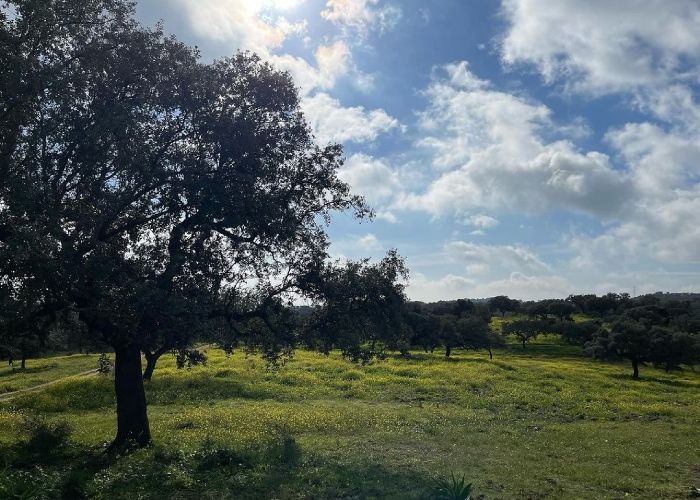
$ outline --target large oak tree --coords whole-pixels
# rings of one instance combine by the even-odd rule
[[[324,228],[334,210],[351,210],[361,218],[370,212],[337,176],[343,155],[339,145],[317,146],[300,110],[297,92],[290,76],[244,52],[212,63],[202,63],[196,50],[164,35],[160,28],[146,29],[133,20],[133,4],[122,0],[12,0],[0,12],[0,124],[0,244],[2,281],[15,289],[25,283],[39,284],[41,303],[32,305],[40,316],[66,311],[78,316],[92,336],[110,344],[115,352],[115,384],[118,426],[114,446],[150,442],[140,351],[184,346],[188,340],[177,337],[187,325],[201,321],[239,334],[256,330],[238,327],[278,309],[288,295],[318,294],[328,243]]]

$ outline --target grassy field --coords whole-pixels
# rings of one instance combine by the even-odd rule
[[[5,494],[108,498],[393,498],[428,498],[434,479],[463,473],[485,499],[689,498],[700,483],[700,372],[667,373],[645,366],[638,381],[631,380],[628,365],[599,363],[582,356],[576,348],[559,345],[543,337],[523,351],[513,346],[496,352],[493,361],[482,353],[457,352],[453,359],[445,360],[441,354],[415,353],[414,360],[393,359],[362,368],[339,358],[298,351],[290,364],[270,372],[262,360],[238,354],[228,359],[220,351],[210,349],[208,366],[177,371],[170,356],[163,359],[147,389],[155,446],[118,459],[103,455],[102,447],[114,434],[115,420],[111,378],[103,376],[68,380],[0,403],[0,454],[8,464],[3,474],[0,460],[0,487]],[[69,446],[46,456],[39,456],[26,445],[28,430],[38,415],[49,422],[67,422],[72,429]],[[41,380],[94,368],[95,357],[73,356],[30,362],[29,367],[49,366]],[[30,381],[0,372],[14,387],[26,386]]]
[[[18,360],[14,363],[14,368],[4,363],[0,367],[0,395],[40,385],[96,368],[98,355],[86,355],[78,354],[70,356],[59,356],[47,358],[27,360],[25,370],[19,370],[20,364]]]

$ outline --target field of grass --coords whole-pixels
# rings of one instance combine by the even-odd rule
[[[19,370],[19,359],[12,367],[5,363],[0,365],[0,395],[36,386],[96,368],[98,355],[91,355],[78,354],[69,356],[59,356],[27,360],[25,370]]]
[[[221,351],[210,349],[208,366],[176,371],[172,357],[163,358],[147,390],[155,446],[118,459],[102,454],[102,446],[113,436],[115,423],[112,380],[105,376],[66,380],[0,404],[0,454],[8,463],[3,474],[0,458],[0,487],[11,493],[76,498],[82,494],[97,498],[347,498],[427,498],[435,478],[465,474],[477,493],[487,499],[688,498],[700,484],[700,373],[688,370],[671,374],[644,366],[640,380],[632,381],[628,364],[599,363],[582,356],[576,348],[557,345],[552,339],[540,338],[525,350],[512,346],[495,352],[493,361],[486,354],[457,351],[453,358],[416,352],[411,360],[394,358],[362,368],[338,357],[298,351],[291,363],[270,372],[262,360],[238,354],[228,359]],[[26,445],[28,428],[38,415],[50,423],[67,422],[72,428],[69,446],[46,456],[34,454]],[[28,367],[57,363],[52,373],[78,372],[95,367],[95,359],[71,356],[29,363]]]

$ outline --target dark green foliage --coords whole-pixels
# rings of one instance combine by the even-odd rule
[[[650,330],[644,323],[626,318],[615,322],[609,330],[604,328],[598,330],[591,341],[586,344],[586,349],[593,357],[602,359],[617,358],[629,359],[633,367],[633,378],[639,378],[639,364],[653,359]]]
[[[560,334],[563,340],[570,344],[583,346],[588,342],[592,340],[593,336],[600,328],[600,323],[593,321],[578,322],[568,321],[561,321],[556,326],[555,331]]]
[[[561,321],[568,317],[577,311],[576,305],[571,302],[562,300],[554,300],[550,301],[547,307],[548,312],[556,317]]]
[[[523,350],[527,342],[542,334],[550,333],[556,331],[556,325],[549,321],[545,320],[516,320],[516,321],[502,324],[502,331],[503,335],[512,335],[522,344]]]
[[[207,357],[204,352],[194,349],[183,349],[175,352],[176,364],[177,368],[181,369],[185,368],[189,369],[195,366],[202,365],[206,365]]]
[[[655,327],[650,333],[651,341],[652,361],[656,364],[663,367],[667,371],[677,368],[684,364],[689,366],[700,363],[700,335],[681,331],[675,331],[671,329]]]
[[[53,456],[59,455],[65,451],[68,445],[71,432],[71,427],[65,422],[51,422],[41,418],[33,418],[26,421],[26,429],[27,439],[23,446],[23,451],[40,459],[45,460]]]
[[[0,15],[1,62],[0,109],[9,111],[1,122],[0,187],[3,206],[0,218],[0,282],[13,284],[0,292],[3,311],[21,311],[0,321],[14,344],[28,345],[22,332],[44,332],[63,313],[75,315],[90,339],[109,344],[114,350],[119,442],[136,439],[142,445],[150,441],[139,351],[147,353],[146,379],[150,377],[158,357],[165,352],[189,349],[194,341],[228,337],[227,346],[243,345],[273,360],[293,348],[292,330],[280,331],[270,319],[291,296],[332,297],[320,278],[333,280],[347,272],[324,269],[329,241],[324,229],[333,212],[350,211],[362,218],[371,212],[337,175],[343,161],[340,145],[317,145],[302,114],[296,86],[287,73],[278,71],[251,53],[240,53],[213,63],[200,62],[198,51],[164,34],[161,28],[147,29],[133,20],[134,5],[124,0],[64,0],[53,2],[14,0],[7,3],[14,16]],[[388,331],[393,318],[378,311],[401,298],[397,294],[354,305],[353,314],[375,323],[371,334],[336,342],[354,359],[368,352],[361,343],[381,340],[389,346],[400,347],[400,334]],[[370,308],[365,315],[357,315],[359,305]],[[33,342],[43,336],[25,337]]]
[[[431,498],[435,500],[471,500],[472,483],[466,484],[465,478],[464,474],[459,481],[453,473],[449,479],[441,479],[437,480]]]
[[[518,300],[512,299],[506,296],[496,296],[488,301],[488,305],[491,311],[500,313],[503,317],[507,312],[517,312],[520,308],[520,303]]]
[[[323,267],[315,280],[314,295],[321,304],[305,324],[307,345],[326,353],[333,349],[340,349],[343,355],[356,362],[367,363],[375,358],[383,359],[386,350],[402,351],[408,344],[408,330],[404,316],[405,295],[403,282],[409,277],[403,260],[394,250],[375,265],[366,260],[344,264],[336,263]]]

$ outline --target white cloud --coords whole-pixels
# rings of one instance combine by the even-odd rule
[[[384,202],[396,194],[402,188],[399,176],[389,165],[382,160],[375,159],[364,154],[356,154],[348,158],[339,173],[340,179],[349,184],[353,192],[364,196],[370,204]]]
[[[365,142],[374,141],[380,134],[388,132],[399,127],[399,122],[381,109],[367,110],[363,107],[342,107],[339,101],[324,93],[319,93],[313,96],[305,98],[302,102],[302,108],[306,117],[315,133],[317,139],[320,143],[337,142]]]
[[[321,12],[321,16],[325,19],[341,26],[353,28],[361,35],[365,34],[370,29],[377,29],[382,32],[392,28],[397,24],[401,17],[402,13],[398,7],[391,5],[380,5],[380,0],[327,0],[326,9]]]
[[[432,153],[433,163],[438,170],[449,170],[438,177],[423,194],[404,196],[397,205],[404,208],[422,208],[434,214],[460,214],[475,208],[496,208],[536,213],[556,208],[563,208],[610,218],[618,214],[633,197],[631,185],[625,174],[613,169],[607,156],[598,152],[580,153],[570,141],[547,142],[542,136],[550,125],[550,110],[545,106],[511,94],[492,89],[489,82],[480,79],[471,73],[466,62],[446,66],[436,72],[434,79],[426,92],[430,106],[419,115],[419,125],[427,135],[417,144]]]
[[[293,78],[295,84],[299,86],[302,95],[307,95],[315,89],[332,89],[339,78],[351,72],[352,68],[350,50],[345,42],[339,40],[329,45],[320,45],[314,54],[316,65],[314,66],[308,63],[305,59],[287,54],[278,55],[274,54],[268,56],[269,60],[278,68],[289,72]]]
[[[465,223],[471,226],[481,229],[489,229],[498,226],[500,222],[496,218],[483,214],[478,214],[469,216],[465,219]]]
[[[379,240],[373,233],[368,233],[364,235],[356,237],[356,244],[360,246],[364,250],[369,252],[382,250],[383,246]]]
[[[493,270],[503,270],[508,273],[517,271],[530,272],[541,272],[550,270],[549,266],[542,261],[537,255],[525,247],[512,245],[487,245],[461,241],[446,243],[445,250],[449,256],[466,266],[468,272],[473,273],[484,274]]]
[[[421,273],[413,273],[410,285],[407,288],[407,294],[411,299],[425,301],[452,300],[460,298],[484,298],[503,295],[519,299],[540,299],[560,297],[565,297],[574,290],[568,280],[560,276],[554,275],[528,275],[518,272],[513,272],[506,278],[482,282],[478,282],[462,276],[451,274],[435,279],[431,279]]]
[[[283,6],[274,0],[260,0],[252,2],[247,0],[176,0],[186,11],[193,30],[200,36],[220,41],[232,41],[237,47],[255,51],[264,56],[271,50],[281,46],[285,39],[292,35],[303,33],[306,28],[305,22],[291,23],[279,14],[279,7]],[[305,0],[298,0],[294,3],[301,3]]]
[[[510,26],[502,41],[502,56],[507,65],[521,62],[534,64],[547,81],[564,80],[569,88],[578,91],[605,92],[665,85],[670,82],[694,79],[700,74],[697,65],[700,60],[700,3],[696,0],[627,0],[621,1],[591,0],[503,0],[502,12]]]

